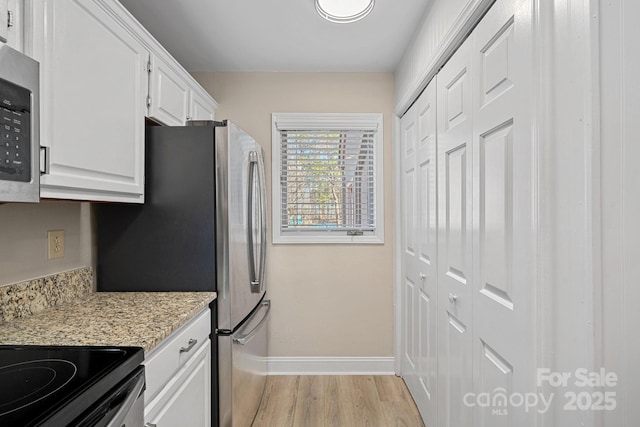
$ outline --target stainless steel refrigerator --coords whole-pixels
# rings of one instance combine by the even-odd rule
[[[218,297],[211,307],[217,315],[212,316],[212,343],[217,352],[217,365],[212,366],[212,420],[218,420],[220,426],[249,426],[259,406],[266,378],[267,324],[270,307],[265,285],[266,238],[266,197],[263,149],[252,137],[230,122],[193,122],[184,127],[148,126],[146,133],[145,205],[121,204],[95,204],[98,249],[97,286],[99,291],[217,291]]]

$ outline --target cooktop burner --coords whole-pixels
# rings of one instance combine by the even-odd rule
[[[32,426],[45,425],[66,425],[90,407],[93,402],[121,381],[143,361],[143,349],[130,347],[88,347],[0,346],[0,425]]]
[[[12,388],[4,387],[0,389],[0,416],[26,407],[39,401],[56,392],[75,377],[77,370],[76,365],[68,360],[54,359],[45,359],[17,363],[0,368],[0,384],[13,384]]]

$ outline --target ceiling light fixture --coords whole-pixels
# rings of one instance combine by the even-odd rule
[[[335,23],[349,23],[357,21],[368,15],[374,7],[374,0],[315,0],[316,11],[325,19]]]

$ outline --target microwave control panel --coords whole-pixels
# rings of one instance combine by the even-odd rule
[[[30,119],[31,91],[0,78],[0,180],[9,181],[29,182],[31,178],[31,160]]]

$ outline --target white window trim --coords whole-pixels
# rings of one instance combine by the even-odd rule
[[[272,113],[272,240],[274,244],[384,244],[384,193],[383,157],[384,143],[383,114],[379,113]],[[281,153],[281,146],[280,129],[293,127],[308,130],[320,130],[351,129],[358,130],[372,127],[377,129],[375,136],[375,148],[376,152],[375,161],[376,174],[375,178],[376,228],[375,233],[361,236],[349,236],[335,232],[311,231],[292,231],[282,234],[281,225],[281,193],[280,189],[281,171],[280,157]]]

